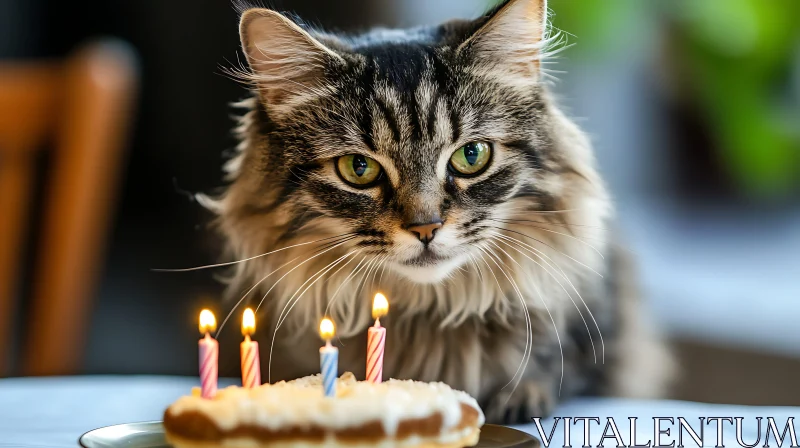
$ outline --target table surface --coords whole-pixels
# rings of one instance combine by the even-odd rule
[[[152,376],[81,376],[83,377],[16,378],[0,380],[0,447],[76,447],[78,436],[87,431],[99,427],[130,422],[160,420],[166,407],[179,396],[187,394],[196,383],[196,378]],[[774,417],[780,431],[789,417],[795,417],[795,427],[800,435],[800,408],[780,407],[756,407],[717,405],[670,401],[645,401],[598,398],[583,398],[570,401],[560,406],[553,415],[561,417],[599,417],[602,426],[593,425],[591,436],[593,446],[597,445],[608,417],[613,417],[626,444],[629,437],[629,417],[638,417],[640,424],[636,430],[638,443],[643,443],[653,437],[653,417],[684,417],[699,432],[698,417],[744,417],[744,440],[750,443],[755,440],[757,432],[755,417]],[[736,447],[735,429],[732,425],[724,425],[725,443]],[[581,425],[572,429],[571,441],[573,446],[580,446],[583,442]],[[563,421],[557,425],[552,444],[563,446]],[[705,446],[714,446],[715,429],[707,426]],[[539,433],[533,423],[516,427],[539,437]],[[547,433],[553,426],[554,418],[541,422]],[[614,446],[613,440],[605,442],[607,446]],[[687,447],[697,446],[686,442]]]

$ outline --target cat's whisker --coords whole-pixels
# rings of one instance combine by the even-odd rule
[[[363,285],[366,286],[369,281],[370,276],[372,276],[373,280],[373,286],[374,284],[374,274],[378,269],[382,260],[383,260],[384,256],[377,255],[379,256],[375,256],[375,262],[368,272],[367,272],[365,277],[364,280]]]
[[[480,281],[482,284],[484,281],[483,274],[482,269],[481,269],[473,255],[468,253],[468,258],[469,256],[470,261],[476,269],[478,273]]]
[[[274,270],[270,272],[263,277],[257,282],[247,291],[244,294],[236,303],[231,309],[223,320],[216,333],[218,335],[222,330],[225,326],[227,322],[232,315],[250,293],[254,290],[265,280],[273,274],[282,268],[291,263],[295,261],[303,255],[300,255],[285,263],[280,266]]]
[[[351,272],[339,286],[332,297],[328,302],[325,309],[324,315],[329,317],[331,306],[334,302],[339,291],[345,283],[347,283],[353,274],[356,271],[366,258],[366,256],[361,258],[357,264]],[[328,280],[335,277],[335,275],[350,263],[354,259],[350,259],[333,274]],[[337,333],[337,338],[340,344],[344,345],[341,340],[341,332]],[[361,250],[358,251],[360,254]]]
[[[354,291],[354,295],[356,298],[361,297],[362,289],[372,270],[377,266],[378,258],[373,257],[363,270],[361,277]],[[348,319],[345,321],[348,328],[353,328],[357,322],[355,322],[359,314],[359,307],[360,303],[357,301],[352,303],[353,309],[351,313],[347,313]]]
[[[561,80],[558,77],[552,74],[554,71],[550,69],[542,68],[541,68],[539,72],[542,73],[540,74],[550,82],[547,84],[552,86]],[[566,72],[562,72],[560,73],[564,73]]]
[[[349,282],[351,278],[359,272],[363,263],[367,258],[365,255],[361,259],[353,269],[337,288],[334,293],[329,300],[326,309],[326,315],[328,315],[331,307],[334,303],[337,297],[343,286]]]
[[[336,275],[354,260],[356,258],[351,258],[327,279],[326,279],[325,283],[336,277]],[[325,317],[329,315],[330,306],[332,302],[329,301],[326,305],[326,308],[324,313]],[[341,345],[344,346],[344,344],[341,339],[341,333],[337,333],[336,337]],[[362,249],[357,250],[356,255],[362,252]],[[364,260],[364,256],[359,263]]]
[[[370,274],[372,278],[371,281],[370,288],[374,288],[374,281],[378,271],[380,270],[381,266],[388,256],[387,254],[378,254],[376,256],[377,260],[375,266],[371,270]],[[366,287],[366,280],[365,285]]]
[[[307,245],[355,234],[355,231],[343,234],[324,238],[313,241],[295,244],[247,258],[235,261],[199,266],[190,268],[170,269],[159,269],[161,268],[151,269],[155,272],[186,272],[220,267],[229,266],[249,261],[256,259],[279,252],[293,248]]]
[[[560,396],[563,384],[564,370],[564,361],[563,348],[559,332],[558,331],[557,325],[551,312],[537,284],[534,281],[532,284],[538,295],[542,304],[544,307],[552,323],[559,346],[561,361],[561,372],[559,384],[559,396]],[[530,324],[530,317],[527,313],[527,306],[524,302],[521,293],[518,292],[526,310],[526,316],[529,326]],[[520,291],[513,279],[509,277],[509,279],[518,291]],[[531,336],[531,346],[532,344],[532,334]],[[519,381],[517,383],[518,386]]]
[[[527,213],[536,214],[551,214],[562,213],[577,212],[582,210],[578,208],[565,209],[557,210],[539,210],[535,209],[536,205],[532,204],[520,204],[515,207],[504,206],[500,209],[503,211],[512,211],[525,209]]]
[[[507,240],[515,242],[526,248],[529,252],[537,257],[553,269],[558,269],[563,277],[578,297],[588,312],[597,330],[600,337],[602,356],[602,363],[604,363],[605,357],[605,347],[602,332],[590,308],[580,293],[561,267],[549,256],[544,252],[520,240],[510,236],[497,233],[495,235]],[[587,324],[587,331],[591,341],[592,337]],[[556,280],[562,288],[564,288],[556,278]],[[544,259],[550,260],[552,265]],[[572,301],[571,295],[566,291]],[[577,306],[573,299],[573,305]],[[584,319],[582,313],[580,318]],[[594,345],[592,340],[593,350]],[[580,309],[577,310],[581,313]],[[548,272],[551,276],[553,275]],[[586,324],[585,318],[584,323]],[[516,247],[515,249],[519,251]],[[596,354],[595,361],[596,363]]]
[[[594,250],[602,259],[606,259],[605,258],[601,251],[591,244],[587,242],[580,238],[565,233],[543,228],[544,227],[531,226],[527,226],[529,227],[547,232],[556,234],[572,239],[581,243]],[[517,225],[523,225],[522,223]]]
[[[572,224],[562,224],[547,222],[542,222],[542,224],[547,225],[558,226],[567,228],[571,235],[566,235],[579,240],[581,238],[591,240],[602,243],[606,241],[604,237],[597,235],[575,235],[574,230],[580,230],[572,227],[582,227],[591,228],[591,226]],[[555,231],[538,226],[532,224],[537,222],[535,221],[518,220],[502,219],[496,219],[488,218],[486,219],[504,223],[505,224],[517,225],[551,232],[555,232]],[[589,243],[581,240],[585,244],[594,249]],[[598,227],[593,227],[597,229],[608,230]]]
[[[523,269],[525,268],[513,257],[509,254],[503,249],[492,239],[487,239],[487,243],[492,245],[505,254],[507,257],[509,259],[520,268]],[[493,235],[495,236],[498,234],[494,233]]]
[[[356,238],[357,237],[351,237],[308,258],[295,266],[278,279],[267,291],[263,296],[256,308],[256,314],[272,290],[276,287],[278,283],[295,270],[301,266],[315,258],[336,248]],[[268,365],[268,381],[271,381],[271,361],[273,348],[271,346]],[[273,341],[274,343],[274,336]]]
[[[517,376],[522,374],[519,372],[524,372],[524,366],[527,366],[527,355],[529,344],[532,346],[532,328],[529,321],[529,316],[527,313],[527,307],[523,300],[522,304],[525,311],[526,331],[526,335],[525,348],[523,352],[523,357],[517,369],[511,379],[503,388],[514,382]],[[477,248],[484,254],[488,256],[497,267],[506,277],[508,280],[508,276],[502,268],[488,251],[479,245]],[[487,266],[494,277],[500,291],[504,289],[500,284],[499,281],[483,255],[480,257]]]
[[[282,326],[289,314],[294,307],[299,301],[300,297],[321,278],[327,273],[338,265],[342,261],[354,254],[357,251],[352,251],[343,255],[319,270],[303,282],[288,300],[284,308],[279,315],[274,334]],[[298,292],[309,282],[311,282],[302,292]],[[286,307],[291,303],[287,311]]]
[[[495,211],[502,213],[523,211],[527,213],[528,212],[533,212],[537,211],[537,206],[534,204],[516,204],[515,206],[505,205],[500,207]]]
[[[340,343],[344,348],[345,344],[342,340],[342,333],[337,331],[336,335],[336,339],[338,339]],[[352,258],[346,262],[342,267],[336,270],[336,274],[337,273],[350,263],[353,259]],[[325,308],[325,315],[328,316],[328,310],[333,302],[329,301]],[[360,265],[362,261],[364,261],[365,257],[362,257],[359,263]],[[339,286],[336,291],[338,292],[342,285]],[[362,253],[362,250],[359,250],[358,253]],[[358,265],[355,266],[358,268]],[[351,273],[352,275],[352,270]]]
[[[465,278],[468,273],[468,269],[463,266],[457,266],[454,271],[449,272],[439,283],[445,285],[448,283],[455,282],[456,280]]]
[[[531,239],[553,250],[569,259],[583,267],[587,269],[601,278],[605,277],[600,273],[586,264],[557,249],[551,245],[534,237],[529,235],[509,228],[503,227],[491,226],[494,228],[503,231],[511,232]]]
[[[508,221],[512,223],[517,222],[524,222],[541,224],[558,226],[565,227],[582,227],[598,229],[603,230],[608,230],[605,228],[600,226],[586,225],[582,224],[562,223],[558,223],[543,221],[537,221],[524,219],[512,218],[506,218],[500,219],[498,218],[493,220],[502,221]]]
[[[523,256],[544,270],[547,274],[551,276],[566,294],[578,312],[580,317],[583,322],[590,339],[590,342],[593,350],[594,362],[597,363],[596,350],[592,334],[590,330],[587,322],[581,310],[575,301],[570,292],[566,289],[558,278],[550,269],[556,269],[543,258],[537,254],[533,254],[538,257],[551,268],[549,269],[545,267],[545,266],[533,259],[524,252],[504,239],[504,235],[498,234],[494,234],[494,236],[500,238],[500,242],[508,247],[517,251]]]
[[[522,294],[517,285],[513,280],[498,262],[497,260],[503,261],[489,248],[483,248],[479,246],[478,248],[488,255],[492,261],[511,284],[517,294],[523,308],[526,325],[526,341],[522,359],[517,370],[510,380],[502,389],[513,383],[514,385],[511,392],[508,396],[505,405],[523,377],[531,355],[533,346],[533,341],[532,326],[529,311]],[[516,378],[519,374],[519,379]]]
[[[288,317],[292,310],[297,304],[302,296],[321,278],[345,259],[356,253],[360,252],[360,250],[355,250],[349,252],[330,263],[318,271],[303,283],[288,300],[284,309],[279,316],[273,335],[270,353],[272,353],[272,347],[274,344],[277,332]],[[311,283],[301,292],[298,291],[310,281]],[[286,311],[286,308],[291,302],[291,306]],[[270,363],[271,361],[271,354],[270,356]]]
[[[257,312],[263,304],[266,298],[269,294],[277,285],[282,280],[292,272],[301,266],[315,258],[336,248],[356,238],[357,237],[351,237],[344,240],[331,247],[328,248],[308,258],[295,266],[278,279],[269,289],[264,295],[257,306],[255,311]]]
[[[359,295],[360,289],[364,280],[369,274],[369,273],[378,260],[374,257],[371,257],[360,272],[361,276],[357,282],[354,291],[356,297],[360,296]]]
[[[572,209],[550,210],[538,210],[533,212],[533,213],[540,214],[548,214],[563,213],[576,212],[582,210],[577,208],[572,208]]]
[[[607,241],[605,237],[598,235],[575,235],[574,230],[581,230],[579,229],[573,229],[573,227],[580,227],[588,229],[595,229],[599,231],[609,231],[607,227],[580,224],[566,223],[560,223],[541,221],[528,220],[524,219],[500,218],[495,219],[487,218],[487,219],[510,225],[516,225],[533,228],[534,229],[541,229],[541,228],[531,224],[541,224],[567,228],[574,236],[583,238],[606,244],[618,248],[634,255],[636,255],[634,251],[627,247],[614,241]]]
[[[481,260],[485,266],[486,264],[486,266],[494,279],[499,291],[501,291],[504,289],[501,285],[493,270],[489,264],[487,263],[485,258],[483,255],[483,253],[479,253],[478,256],[480,256],[480,262]],[[479,251],[483,252],[482,248],[478,245],[476,246]]]
[[[356,323],[357,317],[359,313],[359,307],[361,303],[359,299],[361,296],[363,285],[365,281],[369,276],[369,274],[373,268],[377,263],[377,258],[371,257],[369,261],[363,266],[359,274],[360,278],[356,281],[355,288],[353,288],[353,297],[357,300],[345,302],[351,307],[349,312],[344,313],[344,323],[348,328],[352,328]]]
[[[298,255],[291,260],[281,265],[263,277],[250,288],[236,303],[231,309],[221,323],[215,334],[217,335],[221,333],[227,322],[236,310],[250,293],[256,289],[260,284],[273,274],[284,267],[292,263],[304,255]],[[327,245],[340,241],[335,239],[333,242],[327,242],[316,248],[312,251],[322,251]],[[340,237],[344,239],[348,237]]]
[[[379,270],[382,272],[383,267],[384,267],[386,262],[389,258],[389,254],[385,254],[382,258],[378,266],[373,272],[372,279],[370,284],[370,288],[373,289],[375,288],[375,279]],[[379,287],[380,285],[381,284],[379,280]]]
[[[370,267],[375,258],[371,259],[366,263],[362,263],[368,258],[365,255],[359,262],[354,269],[345,279],[339,286],[329,300],[328,307],[331,307],[334,303],[340,292],[344,286],[350,282],[350,280],[360,273],[366,271],[366,269]],[[343,313],[346,314],[353,315],[356,313]],[[355,289],[358,290],[358,287]],[[357,304],[353,304],[354,306]],[[341,331],[339,334],[341,335]]]
[[[384,262],[381,268],[381,272],[378,281],[379,285],[384,283],[382,281],[386,266],[386,262]],[[387,257],[387,262],[390,257],[388,255]]]

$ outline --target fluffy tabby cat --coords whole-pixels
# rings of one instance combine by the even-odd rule
[[[371,301],[375,291],[383,291],[391,300],[390,314],[381,321],[388,329],[384,376],[445,382],[478,398],[491,422],[515,422],[547,414],[558,401],[577,394],[609,394],[648,398],[661,394],[670,369],[669,355],[640,315],[628,264],[608,233],[614,212],[585,135],[556,107],[544,84],[541,63],[550,47],[546,0],[509,0],[474,21],[456,20],[438,26],[399,30],[378,29],[358,36],[323,33],[275,11],[255,8],[241,13],[240,35],[249,68],[241,73],[252,85],[253,97],[240,104],[248,109],[237,130],[242,142],[226,167],[230,182],[221,196],[203,201],[218,214],[220,228],[238,262],[230,282],[236,300],[262,304],[263,375],[273,381],[319,372],[317,324],[327,314],[336,322],[341,368],[364,378],[366,330],[371,323]]]

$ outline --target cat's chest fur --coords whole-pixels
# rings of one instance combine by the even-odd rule
[[[539,306],[522,307],[516,296],[518,291],[510,286],[506,293],[499,292],[500,283],[488,283],[494,286],[486,291],[507,296],[502,302],[511,305],[478,313],[474,304],[487,299],[480,296],[482,279],[477,272],[469,272],[465,275],[475,275],[474,283],[464,288],[457,297],[439,298],[441,302],[456,300],[473,303],[471,314],[454,321],[451,313],[437,311],[436,290],[430,287],[415,288],[411,285],[374,288],[378,290],[406,291],[389,297],[395,299],[389,315],[380,321],[387,330],[386,349],[384,357],[384,378],[413,379],[425,381],[441,381],[471,394],[484,403],[505,386],[511,389],[521,381],[535,379],[546,382],[549,387],[560,387],[571,394],[587,389],[584,364],[596,358],[598,365],[602,364],[603,354],[599,328],[613,324],[612,308],[601,306],[596,299],[602,291],[584,292],[593,315],[601,324],[588,327],[575,307],[571,311],[562,307],[563,297],[554,297],[549,310]],[[274,332],[276,317],[281,315],[281,300],[271,301],[266,314],[273,317],[262,343],[265,348],[272,346],[271,361],[269,352],[265,352],[263,371],[271,381],[286,380],[319,372],[318,350],[322,342],[303,317],[307,308],[317,309],[313,302],[326,303],[327,297],[304,297],[305,303],[293,318],[289,313],[278,332]],[[332,342],[339,348],[339,372],[352,371],[359,378],[365,378],[366,362],[367,326],[372,325],[367,294],[363,294],[362,304],[348,314],[354,316],[353,322],[341,322],[347,335]],[[526,302],[536,303],[542,290],[519,289]],[[424,305],[418,301],[420,294],[430,301]],[[413,309],[402,301],[412,302]],[[445,306],[441,310],[450,310],[452,306]],[[590,309],[584,306],[583,315]],[[354,331],[351,326],[361,327]]]

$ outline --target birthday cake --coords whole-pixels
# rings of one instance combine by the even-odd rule
[[[165,411],[164,425],[168,441],[176,448],[207,448],[234,447],[238,448],[363,447],[407,447],[452,448],[472,446],[477,443],[484,416],[476,401],[464,392],[454,390],[442,383],[429,383],[406,380],[391,380],[381,383],[358,381],[349,371],[337,379],[336,397],[324,396],[321,375],[316,375],[274,384],[266,384],[253,388],[230,387],[219,390],[211,400],[194,395],[181,397]]]

